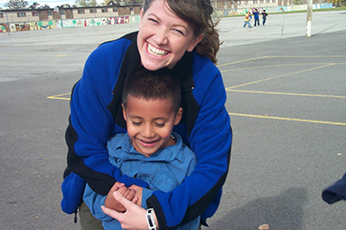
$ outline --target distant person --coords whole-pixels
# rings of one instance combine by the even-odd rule
[[[264,11],[261,13],[263,18],[263,22],[262,25],[265,26],[266,19],[268,15],[266,12],[266,10],[262,10]]]
[[[254,19],[254,26],[258,25],[259,26],[260,26],[259,19],[259,14],[258,9],[255,9],[254,13],[253,11]]]
[[[245,20],[243,28],[244,27],[245,28],[246,26],[247,24],[250,29],[251,27],[250,21],[252,17],[250,12],[248,11],[245,15]]]
[[[182,142],[182,137],[173,131],[173,127],[179,123],[182,116],[183,110],[180,106],[181,98],[180,81],[172,76],[171,72],[167,68],[157,71],[148,71],[142,66],[134,71],[125,81],[122,98],[122,109],[127,128],[127,133],[120,133],[116,135],[108,141],[107,146],[109,154],[109,160],[114,166],[118,167],[123,175],[143,180],[149,184],[149,188],[143,188],[142,199],[136,203],[146,209],[146,199],[150,197],[154,191],[159,190],[163,192],[170,192],[192,173],[197,163],[196,155]],[[96,218],[102,221],[103,229],[110,230],[122,230],[120,222],[104,213],[101,208],[105,203],[106,196],[100,195],[92,190],[87,184],[84,194],[84,201]],[[187,224],[175,229],[184,230],[198,230],[200,223],[200,218],[198,217]],[[121,185],[118,190],[127,188]],[[114,195],[112,189],[108,195]],[[121,194],[126,192],[119,191]]]

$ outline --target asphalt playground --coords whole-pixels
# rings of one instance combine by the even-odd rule
[[[228,98],[226,106],[231,118],[234,137],[233,141],[231,163],[220,206],[217,212],[208,222],[210,230],[254,230],[263,224],[268,224],[271,230],[346,230],[346,204],[343,200],[330,206],[321,199],[321,190],[342,177],[346,170],[346,24],[346,11],[313,12],[312,18],[312,37],[305,37],[306,13],[268,15],[266,27],[243,28],[243,17],[224,18],[219,22],[220,38],[224,42],[218,54],[218,66],[222,74]],[[0,34],[0,207],[2,212],[0,216],[0,230],[44,230],[79,229],[79,223],[73,223],[74,216],[63,213],[60,208],[62,175],[66,165],[67,148],[64,139],[64,133],[68,123],[70,91],[76,81],[81,77],[84,63],[88,56],[100,43],[118,38],[123,34],[137,30],[138,24],[95,27],[73,28]]]

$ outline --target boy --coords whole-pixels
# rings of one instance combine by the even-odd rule
[[[259,14],[258,9],[255,9],[254,13],[253,11],[254,19],[254,28],[256,25],[260,26],[259,19]]]
[[[251,18],[251,14],[250,11],[248,11],[245,16],[245,20],[243,28],[244,27],[245,29],[246,25],[248,25],[250,29],[251,27],[250,21],[252,17]]]
[[[262,25],[265,26],[266,18],[268,15],[266,12],[266,10],[263,10],[262,14],[263,18],[263,22]]]
[[[185,177],[191,174],[197,162],[195,154],[186,146],[182,143],[182,139],[177,133],[172,133],[173,127],[179,123],[182,116],[180,83],[179,80],[171,76],[168,68],[153,72],[149,71],[142,67],[133,72],[125,81],[122,99],[123,116],[126,122],[127,129],[127,133],[118,134],[109,140],[107,146],[109,153],[109,159],[111,163],[119,168],[123,175],[143,180],[149,184],[149,188],[143,188],[142,199],[145,202],[138,201],[137,204],[147,209],[145,200],[156,190],[160,190],[164,192],[169,192],[182,183]],[[101,206],[105,205],[106,196],[99,195],[95,192],[87,185],[84,194],[84,201],[90,209],[94,216],[103,222],[103,226],[106,230],[113,229],[122,229],[118,221],[103,213]],[[200,222],[199,218],[196,219],[179,228],[189,230],[198,229]],[[137,202],[136,198],[131,201]]]

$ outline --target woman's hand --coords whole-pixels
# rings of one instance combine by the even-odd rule
[[[104,213],[116,219],[121,223],[121,227],[124,229],[131,230],[147,230],[148,228],[148,224],[146,218],[146,210],[143,208],[126,199],[120,192],[116,191],[113,194],[114,198],[125,207],[126,211],[123,213],[110,209],[104,206],[101,207]],[[154,211],[154,216],[157,227],[157,229],[159,229],[155,213]]]

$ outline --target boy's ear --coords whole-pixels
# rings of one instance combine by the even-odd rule
[[[183,109],[184,108],[180,107],[175,116],[175,118],[174,125],[180,124],[179,123],[182,117]]]
[[[127,121],[126,118],[126,112],[123,104],[121,104],[122,108],[123,116],[124,120]]]

